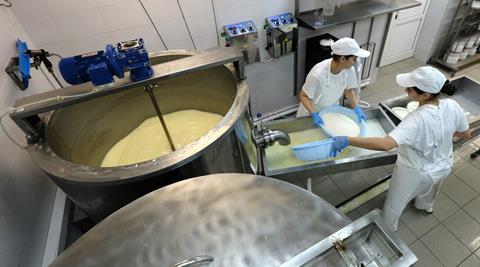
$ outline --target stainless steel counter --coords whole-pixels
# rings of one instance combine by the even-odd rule
[[[414,0],[388,0],[382,1],[372,0],[374,1],[364,0],[341,5],[339,8],[335,8],[335,14],[326,18],[326,21],[321,25],[316,25],[313,13],[315,10],[308,11],[300,13],[296,18],[301,26],[311,30],[318,30],[336,25],[355,21],[387,13],[389,13],[418,6],[421,4]]]

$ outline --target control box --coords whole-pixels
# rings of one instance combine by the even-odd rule
[[[266,18],[266,23],[265,27],[266,31],[266,38],[267,44],[266,49],[272,57],[277,58],[281,56],[289,53],[296,50],[296,47],[298,35],[298,25],[296,20],[292,13],[288,13],[272,16]]]
[[[226,46],[236,46],[240,48],[244,56],[245,63],[253,63],[258,60],[259,55],[258,54],[257,40],[258,38],[258,31],[252,20],[223,26],[224,31],[221,35],[225,38]]]

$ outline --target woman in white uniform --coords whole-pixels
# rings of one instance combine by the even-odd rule
[[[350,108],[354,109],[360,119],[365,120],[365,116],[358,104],[358,98],[354,88],[356,88],[358,84],[356,73],[353,66],[356,62],[358,57],[368,57],[371,52],[361,49],[354,39],[345,37],[338,40],[331,45],[332,51],[332,58],[324,60],[313,67],[308,74],[305,82],[299,95],[300,102],[297,117],[310,115],[315,125],[319,126],[324,123],[318,113],[321,109],[338,103],[341,98],[345,96],[348,102],[347,104]]]
[[[442,181],[450,174],[453,163],[453,137],[468,138],[471,134],[468,123],[463,110],[453,99],[440,99],[438,94],[446,89],[447,80],[443,74],[433,67],[419,67],[410,73],[396,75],[398,85],[405,87],[410,99],[419,102],[419,107],[411,113],[388,135],[382,138],[335,137],[331,153],[335,155],[349,145],[374,150],[390,150],[394,148],[398,148],[398,156],[385,203],[383,209],[383,217],[392,230],[396,231],[398,227],[398,221],[404,209],[411,200],[415,199],[414,206],[430,214],[433,212],[433,203]]]

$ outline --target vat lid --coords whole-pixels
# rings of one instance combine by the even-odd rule
[[[58,257],[50,266],[169,266],[200,255],[209,255],[215,260],[211,266],[277,266],[303,251],[349,223],[349,219],[324,200],[313,194],[289,183],[266,177],[243,174],[216,174],[185,180],[157,190],[138,199],[108,217],[85,234]]]

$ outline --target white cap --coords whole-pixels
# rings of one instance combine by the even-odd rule
[[[364,58],[370,56],[370,52],[366,50],[360,48],[358,44],[354,39],[346,37],[345,37],[338,40],[331,45],[332,53],[338,55],[344,56],[353,55]]]
[[[443,86],[447,80],[444,74],[435,68],[428,66],[424,66],[416,69],[409,73],[399,74],[396,76],[396,80],[399,85],[403,87],[416,87],[424,92],[429,93],[436,94],[440,92]]]

